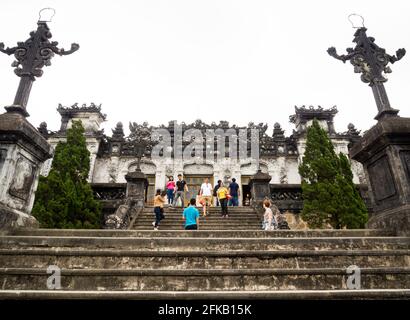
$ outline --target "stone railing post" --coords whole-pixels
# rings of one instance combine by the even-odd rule
[[[263,211],[262,204],[265,199],[270,197],[270,187],[271,175],[264,173],[259,169],[256,174],[252,176],[249,182],[251,189],[251,206],[255,208],[255,209],[260,215]]]
[[[148,180],[145,174],[141,170],[137,169],[136,171],[130,172],[126,174],[125,178],[127,182],[126,193],[126,202],[129,202],[133,207],[138,208],[144,208],[146,188],[148,184]]]

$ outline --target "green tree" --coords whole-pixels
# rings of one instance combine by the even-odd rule
[[[302,190],[304,202],[302,217],[308,223],[310,228],[322,228],[329,224],[334,228],[362,228],[367,220],[367,210],[356,188],[353,183],[353,175],[351,170],[349,161],[345,155],[341,154],[339,156],[335,153],[334,148],[325,130],[321,128],[316,118],[307,131],[307,135],[306,148],[302,163],[299,167],[299,172],[302,178]]]
[[[91,187],[87,180],[90,167],[90,154],[87,149],[84,134],[84,129],[80,121],[73,121],[72,127],[67,130],[67,141],[58,143],[56,147],[51,169],[47,177],[41,176],[39,182],[32,213],[38,220],[42,227],[51,228],[100,228],[101,224],[101,210],[99,202],[94,199]]]

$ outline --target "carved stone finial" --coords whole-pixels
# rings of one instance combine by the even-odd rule
[[[277,121],[274,125],[273,136],[274,139],[283,139],[285,137],[284,134],[284,130],[282,130],[281,126]]]
[[[41,122],[38,128],[38,130],[40,133],[44,138],[48,138],[49,134],[49,130],[47,128],[47,123],[45,122]]]
[[[406,51],[402,48],[397,50],[395,55],[391,55],[387,54],[385,49],[375,44],[375,38],[367,36],[365,27],[359,27],[355,33],[353,41],[356,45],[355,48],[346,48],[347,54],[339,55],[334,47],[330,47],[327,51],[329,55],[343,62],[349,61],[354,67],[354,73],[361,73],[361,80],[366,83],[369,83],[370,87],[372,88],[377,107],[379,112],[375,119],[379,120],[385,117],[394,116],[400,111],[391,107],[383,82],[384,84],[387,80],[384,75],[392,72],[388,64],[392,64],[399,60],[405,55]]]
[[[124,140],[124,133],[123,126],[122,122],[119,122],[115,125],[117,126],[113,129],[112,130],[112,139],[117,140]]]
[[[349,123],[348,126],[348,131],[346,133],[349,135],[356,136],[360,135],[360,131],[356,129],[354,125],[351,123]]]
[[[8,48],[10,47],[5,48],[4,44],[0,42],[0,51],[8,55],[14,54],[15,60],[12,64],[15,74],[21,78],[13,105],[5,108],[9,112],[17,112],[25,116],[28,116],[26,108],[33,82],[37,78],[42,76],[44,66],[50,66],[52,57],[56,54],[61,55],[68,55],[78,50],[80,46],[74,42],[71,46],[71,50],[66,50],[57,47],[59,42],[53,41],[49,41],[52,35],[47,24],[43,21],[39,21],[37,24],[37,30],[30,33],[30,38],[23,42],[18,42],[16,47]]]

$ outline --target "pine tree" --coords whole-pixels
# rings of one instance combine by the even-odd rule
[[[72,127],[67,130],[67,141],[58,143],[56,147],[51,169],[48,176],[40,178],[32,213],[38,220],[42,227],[51,228],[100,228],[101,224],[100,205],[97,200],[94,199],[91,187],[87,180],[90,167],[90,154],[87,149],[84,134],[84,129],[80,121],[73,121]]]
[[[350,164],[346,156],[336,154],[333,146],[325,130],[321,128],[316,118],[308,129],[307,134],[306,148],[302,163],[299,167],[299,172],[302,178],[302,191],[304,202],[302,217],[308,223],[311,228],[322,228],[330,225],[334,228],[358,228],[363,227],[367,217],[367,211],[365,206],[353,183],[353,175],[350,168]]]
[[[353,182],[353,172],[352,174],[350,163],[346,155],[339,153],[340,164],[341,174],[343,178],[339,183],[341,194],[344,198],[342,198],[342,202],[344,207],[343,213],[340,218],[340,224],[349,228],[363,228],[368,219],[368,215],[366,206],[358,191]]]

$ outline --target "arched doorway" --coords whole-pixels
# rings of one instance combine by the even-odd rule
[[[186,206],[191,198],[195,198],[199,193],[201,185],[205,178],[209,178],[209,182],[214,186],[214,173],[213,166],[208,164],[188,164],[184,166],[184,170],[183,175],[186,182],[189,190],[185,196],[185,204]]]

